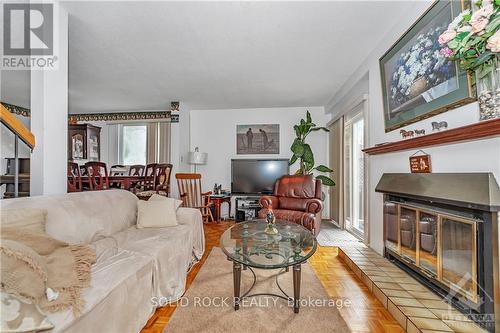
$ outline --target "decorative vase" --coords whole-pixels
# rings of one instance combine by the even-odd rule
[[[477,97],[479,105],[480,117],[480,121],[486,120],[500,118],[500,61],[497,56],[493,60],[493,70],[483,77],[479,79],[478,71],[476,71],[476,83]]]
[[[427,90],[428,84],[427,79],[426,81],[425,77],[420,77],[413,81],[410,88],[409,95],[412,98],[416,97],[423,93],[423,92]]]

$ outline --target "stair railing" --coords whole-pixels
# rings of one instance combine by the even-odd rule
[[[35,136],[31,132],[22,122],[17,119],[15,115],[10,112],[4,105],[0,104],[0,119],[1,123],[7,127],[15,136],[14,147],[14,197],[19,197],[19,166],[18,145],[19,139],[23,141],[32,151],[35,146]]]

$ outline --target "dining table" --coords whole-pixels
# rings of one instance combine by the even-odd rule
[[[115,184],[120,184],[120,188],[124,189],[128,191],[130,190],[131,186],[135,185],[146,180],[147,176],[139,176],[119,175],[114,175],[112,176],[108,176],[108,181],[110,185]],[[84,186],[89,184],[89,177],[87,176],[81,176],[82,183]]]

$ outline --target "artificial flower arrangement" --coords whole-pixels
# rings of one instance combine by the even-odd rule
[[[417,36],[415,43],[408,51],[401,53],[397,61],[395,70],[391,79],[390,86],[391,99],[394,106],[400,105],[404,103],[417,95],[421,91],[416,91],[415,84],[419,79],[425,79],[425,84],[420,88],[433,87],[450,79],[454,74],[452,65],[440,51],[441,47],[437,40],[438,36],[445,30],[445,26],[440,26]]]
[[[451,22],[446,30],[439,36],[438,41],[443,48],[439,52],[451,60],[458,61],[461,68],[470,72],[476,72],[478,80],[494,70],[495,66],[495,59],[498,59],[500,48],[500,0],[480,0],[475,3],[477,10],[473,12],[469,9],[462,12]]]

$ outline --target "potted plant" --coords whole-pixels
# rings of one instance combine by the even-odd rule
[[[309,144],[306,143],[306,139],[311,132],[323,130],[321,131],[329,132],[328,128],[315,126],[317,125],[313,123],[309,110],[306,113],[306,119],[301,119],[299,123],[294,126],[296,137],[291,147],[291,150],[293,154],[288,165],[292,165],[298,161],[300,165],[296,175],[309,175],[316,171],[322,173],[329,173],[333,171],[328,167],[324,165],[319,165],[315,167],[314,155]],[[335,182],[330,178],[324,175],[317,175],[316,178],[321,180],[322,184],[328,186],[334,186]]]
[[[461,68],[469,72],[475,82],[480,111],[480,120],[486,120],[500,117],[500,17],[500,0],[482,0],[475,2],[476,11],[468,9],[459,14],[449,25],[447,29],[439,37],[439,43],[444,47],[440,50],[441,54],[454,61],[458,61]]]

